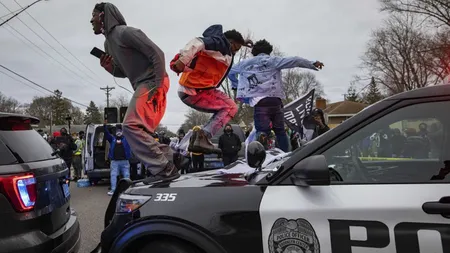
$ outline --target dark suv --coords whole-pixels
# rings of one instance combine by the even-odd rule
[[[0,113],[0,243],[0,252],[16,253],[17,252],[74,253],[78,252],[80,241],[80,229],[77,217],[70,207],[70,195],[68,181],[69,171],[63,160],[57,157],[48,143],[30,125],[40,123],[37,118],[14,114]]]

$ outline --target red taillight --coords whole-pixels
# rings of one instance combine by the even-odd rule
[[[24,212],[29,211],[33,209],[36,202],[37,195],[36,180],[34,175],[28,174],[26,175],[18,175],[4,176],[0,176],[0,187],[1,192],[5,194],[11,202],[15,210],[19,212]]]

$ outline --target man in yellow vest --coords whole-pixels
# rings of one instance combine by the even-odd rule
[[[81,130],[76,138],[75,143],[77,147],[78,148],[74,151],[73,158],[74,178],[74,181],[76,181],[81,178],[82,174],[82,152],[84,145],[83,140],[84,132],[82,131]]]

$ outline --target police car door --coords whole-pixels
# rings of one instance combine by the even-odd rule
[[[307,253],[329,252],[336,253],[367,253],[371,252],[386,253],[450,253],[450,175],[446,176],[450,171],[449,165],[450,155],[450,118],[445,108],[450,108],[450,101],[438,101],[413,101],[403,102],[389,112],[380,112],[384,114],[332,141],[316,153],[325,155],[329,167],[339,173],[342,181],[333,178],[330,185],[305,187],[292,185],[268,186],[261,202],[260,211],[263,233],[264,253],[296,252]],[[381,137],[378,143],[370,143],[370,137],[375,133]],[[424,123],[428,126],[425,130],[418,127]],[[396,156],[404,156],[408,158],[392,158]]]

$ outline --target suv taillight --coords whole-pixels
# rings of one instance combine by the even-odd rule
[[[21,212],[31,211],[34,207],[36,200],[37,195],[36,178],[31,174],[22,175],[0,176],[0,191],[6,195],[11,202],[13,206],[16,211]]]

